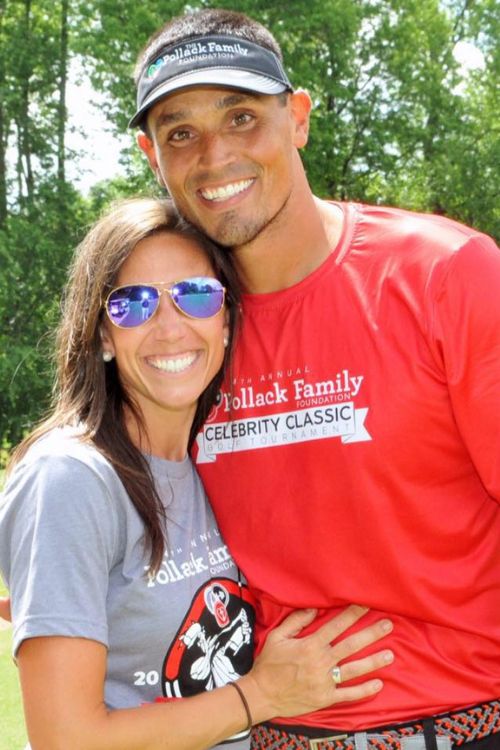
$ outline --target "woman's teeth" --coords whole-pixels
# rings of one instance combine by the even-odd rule
[[[195,360],[197,355],[194,353],[193,353],[176,358],[162,358],[150,359],[149,361],[152,366],[165,372],[178,373],[188,368]]]

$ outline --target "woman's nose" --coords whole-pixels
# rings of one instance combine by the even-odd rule
[[[164,291],[160,296],[159,307],[154,317],[157,329],[161,337],[171,338],[175,339],[180,337],[184,334],[186,329],[187,317],[180,312],[174,304],[168,292]]]

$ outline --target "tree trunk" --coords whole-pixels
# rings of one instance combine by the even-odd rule
[[[7,176],[6,153],[6,149],[7,139],[5,131],[4,113],[2,104],[0,100],[0,229],[4,227],[7,219]]]
[[[21,202],[23,202],[23,196],[28,206],[32,204],[34,196],[34,177],[32,165],[30,124],[29,104],[30,102],[30,82],[31,72],[29,59],[26,55],[24,62],[26,69],[21,79],[22,83],[21,94],[21,104],[18,123],[18,182],[22,183],[24,177],[24,185],[26,189],[26,193],[19,196]],[[26,49],[30,50],[31,28],[31,0],[25,0],[24,7],[24,21],[25,37],[27,42]]]
[[[62,0],[61,6],[60,47],[59,95],[58,110],[58,118],[57,171],[58,189],[62,190],[65,183],[65,137],[67,117],[66,98],[68,63],[68,12],[69,0]]]

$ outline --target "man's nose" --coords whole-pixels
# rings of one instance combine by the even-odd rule
[[[201,140],[200,157],[199,161],[200,166],[213,168],[223,166],[233,161],[234,157],[230,138],[220,133],[206,134]]]

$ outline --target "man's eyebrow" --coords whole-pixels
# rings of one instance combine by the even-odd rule
[[[188,118],[189,114],[189,110],[179,110],[172,112],[161,112],[158,114],[157,121],[158,126],[164,126],[184,120]]]
[[[248,100],[252,100],[254,101],[260,99],[260,95],[252,92],[239,92],[235,93],[231,93],[217,101],[215,105],[217,109],[224,109],[239,105],[243,103]]]

